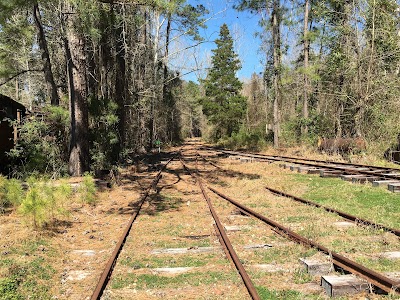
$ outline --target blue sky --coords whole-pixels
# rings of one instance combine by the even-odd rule
[[[209,17],[213,17],[206,23],[208,28],[200,30],[202,37],[207,41],[212,41],[218,38],[220,27],[223,23],[227,24],[230,30],[231,34],[235,41],[235,51],[237,52],[242,63],[242,69],[238,71],[238,77],[241,79],[249,78],[253,72],[259,73],[263,71],[263,66],[261,61],[265,55],[259,53],[260,39],[253,36],[261,28],[258,26],[259,16],[253,15],[247,12],[239,12],[233,9],[233,1],[217,1],[189,0],[188,3],[194,5],[203,4],[210,12]],[[216,47],[215,43],[211,42],[205,42],[199,46],[195,53],[188,54],[192,59],[189,63],[193,64],[206,60],[212,55],[211,49]],[[193,72],[183,77],[183,79],[197,81],[198,76],[204,76],[205,72]],[[190,72],[189,68],[186,72]]]

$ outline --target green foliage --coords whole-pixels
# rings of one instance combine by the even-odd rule
[[[22,202],[19,210],[21,214],[27,217],[32,218],[33,224],[35,228],[41,227],[44,223],[48,221],[47,210],[48,207],[45,195],[43,195],[43,185],[38,183],[37,180],[31,177],[28,181],[29,188],[25,198]]]
[[[79,188],[80,196],[83,201],[84,202],[93,205],[96,203],[96,186],[93,177],[89,174],[85,174]]]
[[[210,121],[215,127],[215,132],[214,139],[217,140],[222,137],[229,137],[238,132],[246,109],[246,99],[240,95],[242,84],[236,76],[236,71],[240,69],[240,62],[233,48],[233,40],[226,24],[223,24],[220,29],[220,37],[215,41],[217,48],[213,50],[212,66],[208,73],[207,78],[203,81],[205,92],[205,96],[201,101],[204,114],[207,115]]]
[[[19,263],[13,262],[13,264],[9,266],[8,276],[4,278],[0,279],[0,300],[41,299],[51,299],[51,296],[49,292],[51,287],[51,280],[53,280],[54,269],[45,263],[43,258],[39,257],[29,262]]]
[[[24,300],[23,296],[18,293],[18,282],[15,278],[11,278],[7,277],[5,278],[0,278],[0,300]]]
[[[266,135],[264,128],[259,128],[251,131],[247,131],[242,129],[237,133],[232,134],[232,136],[220,140],[218,144],[224,147],[233,149],[244,148],[253,151],[258,151],[267,145],[267,141],[271,138]]]
[[[72,194],[72,190],[70,186],[65,183],[55,187],[53,182],[41,181],[33,177],[27,179],[28,189],[25,196],[22,200],[21,204],[18,210],[24,216],[31,220],[35,228],[41,228],[53,221],[58,217],[66,216],[69,212],[65,209],[64,205],[70,198]]]
[[[25,177],[34,173],[48,173],[55,177],[66,174],[67,170],[66,166],[68,159],[69,119],[69,111],[61,107],[53,107],[45,107],[43,117],[39,116],[32,116],[29,120],[25,120],[19,129],[19,137],[17,146],[8,153],[12,159],[14,176]]]
[[[8,5],[3,5],[5,1],[0,1],[0,78],[7,78],[19,71],[27,68],[23,65],[25,60],[30,59],[27,55],[32,47],[34,39],[34,30],[28,19],[23,11],[18,9],[18,3],[8,3]],[[13,11],[13,14],[8,14],[4,12],[9,11]]]
[[[15,179],[11,179],[9,180],[4,177],[0,175],[0,214],[6,208],[10,206],[17,207],[22,201],[24,194],[24,193],[21,186],[21,182]]]
[[[119,139],[118,127],[119,119],[117,115],[118,104],[110,99],[103,98],[99,99],[89,98],[89,127],[90,151],[92,162],[92,166],[94,170],[106,169],[110,169],[111,167],[118,159],[117,155],[120,138]]]

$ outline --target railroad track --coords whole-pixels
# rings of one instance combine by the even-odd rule
[[[373,285],[386,292],[390,293],[399,294],[399,282],[398,282],[365,267],[313,241],[303,237],[297,234],[286,227],[241,204],[237,201],[223,194],[215,188],[204,186],[203,179],[198,171],[198,161],[195,157],[200,157],[204,163],[208,163],[222,172],[227,171],[216,164],[201,156],[196,155],[187,160],[196,164],[194,170],[189,167],[183,158],[181,162],[184,168],[197,182],[216,225],[217,235],[223,247],[227,257],[232,261],[241,277],[251,298],[254,299],[261,299],[250,277],[242,263],[226,233],[217,213],[212,204],[213,200],[209,197],[206,191],[207,189],[225,201],[227,201],[248,215],[258,219],[267,224],[275,231],[281,235],[301,244],[315,249],[331,257],[332,261],[336,266],[363,278]],[[161,174],[173,159],[171,159],[163,165],[144,194],[141,198],[139,208],[131,218],[125,230],[113,252],[104,270],[92,296],[91,299],[100,299],[109,281],[118,257],[143,204],[146,200],[150,193],[151,189],[155,189],[162,176]],[[394,229],[388,228],[371,222],[372,226],[396,233]],[[279,195],[292,198],[295,196],[289,195],[283,195],[282,193]],[[275,190],[274,193],[277,194],[280,192]],[[306,204],[313,205],[311,203]]]
[[[370,226],[376,229],[380,229],[395,234],[396,236],[400,236],[400,229],[389,227],[366,219],[361,217],[352,215],[343,211],[330,207],[325,206],[315,202],[275,189],[271,187],[265,186],[265,189],[271,192],[276,195],[288,198],[301,203],[323,209],[329,212],[334,213],[340,216],[346,220],[350,221],[362,226]],[[202,160],[217,168],[219,171],[228,172],[222,168],[203,156],[199,154]]]
[[[319,174],[323,177],[342,177],[342,179],[360,183],[367,182],[372,182],[373,186],[378,186],[381,184],[387,185],[389,190],[396,192],[400,192],[400,169],[387,167],[359,164],[355,164],[343,162],[319,160],[296,157],[259,154],[236,151],[225,150],[209,147],[203,147],[202,149],[214,151],[226,155],[241,157],[270,162],[284,162],[290,164],[281,164],[282,167],[287,167],[293,170],[304,171],[310,174]]]
[[[375,286],[389,293],[391,292],[400,293],[400,281],[396,281],[363,266],[313,241],[299,235],[288,228],[268,218],[241,204],[237,201],[225,195],[214,188],[210,187],[208,189],[220,197],[226,200],[238,208],[245,213],[254,217],[266,223],[279,233],[298,243],[314,248],[331,257],[334,264],[335,265],[353,274],[363,278]],[[286,197],[305,204],[325,209],[327,211],[335,213],[344,218],[358,224],[370,226],[390,232],[400,237],[400,230],[392,228],[367,220],[327,207],[318,204],[302,198],[294,196],[272,188],[266,187],[266,189],[277,195]],[[223,172],[225,171],[219,166],[200,155],[201,159]]]
[[[117,243],[103,271],[97,284],[91,297],[91,300],[95,300],[100,299],[103,294],[104,290],[109,282],[112,273],[117,260],[122,249],[124,245],[134,223],[140,212],[142,207],[149,195],[152,189],[155,189],[159,181],[162,177],[162,173],[170,162],[173,160],[176,155],[175,155],[165,163],[158,172],[150,185],[147,189],[144,194],[139,201],[137,210],[133,213],[129,221]]]

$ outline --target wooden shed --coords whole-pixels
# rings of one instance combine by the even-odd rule
[[[0,171],[4,171],[5,167],[8,162],[7,159],[6,152],[10,151],[14,146],[16,142],[17,138],[17,127],[10,124],[10,120],[20,122],[25,115],[26,114],[26,110],[25,106],[4,95],[0,94]]]

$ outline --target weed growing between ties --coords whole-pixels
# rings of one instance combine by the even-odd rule
[[[226,285],[233,284],[240,282],[240,279],[235,271],[226,272],[209,271],[211,272],[197,272],[182,274],[173,277],[153,275],[154,274],[126,274],[117,276],[112,279],[111,286],[115,289],[122,288],[132,284],[139,290],[147,289],[178,288],[176,287],[206,285],[217,284],[222,282]]]
[[[276,300],[304,300],[302,299],[314,300],[321,299],[321,297],[317,295],[302,294],[301,292],[292,290],[283,290],[281,291],[271,290],[263,286],[256,286],[257,291],[260,296],[261,299]],[[340,299],[339,297],[338,300]]]

